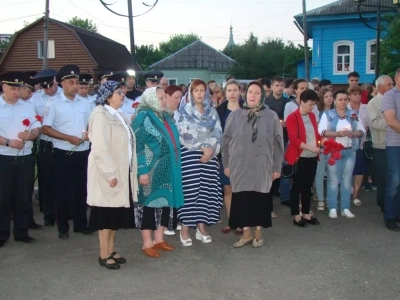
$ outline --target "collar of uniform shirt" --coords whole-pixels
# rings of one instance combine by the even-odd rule
[[[61,93],[61,101],[64,102],[71,101],[71,100],[67,98],[64,94],[65,93]],[[73,101],[81,101],[84,99],[81,97],[77,94],[76,94]]]

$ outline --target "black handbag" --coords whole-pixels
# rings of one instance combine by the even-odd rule
[[[363,148],[365,157],[369,160],[373,160],[373,146],[371,134],[370,130],[368,129],[367,133],[366,140],[364,143]]]
[[[281,172],[281,176],[285,178],[290,178],[294,176],[296,174],[297,170],[297,162],[299,158],[299,156],[298,156],[296,161],[293,165],[289,164],[286,162],[283,163]],[[296,116],[297,125],[298,133],[298,138],[300,138],[299,135],[299,123]]]

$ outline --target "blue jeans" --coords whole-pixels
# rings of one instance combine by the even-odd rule
[[[328,166],[327,198],[328,206],[329,209],[338,209],[338,187],[340,183],[340,204],[341,210],[348,209],[350,208],[350,200],[352,184],[352,176],[356,158],[355,151],[351,149],[345,149],[341,151],[342,158],[339,160],[337,160],[333,166]]]
[[[387,179],[386,184],[385,207],[384,220],[387,221],[394,220],[400,216],[400,147],[396,146],[386,146],[387,168]]]
[[[315,179],[315,183],[317,195],[318,197],[318,201],[322,201],[325,200],[324,193],[324,179],[327,168],[327,164],[328,158],[327,156],[321,153],[319,157],[319,159],[317,167],[317,171]]]

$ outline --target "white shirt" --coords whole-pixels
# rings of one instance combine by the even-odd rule
[[[321,136],[324,131],[325,131],[329,130],[328,125],[328,119],[325,113],[323,113],[320,121],[318,125],[318,131]],[[339,118],[336,128],[335,132],[340,131],[346,130],[352,131],[352,128],[350,123],[345,119],[341,119]],[[352,139],[348,137],[337,137],[336,136],[335,141],[341,144],[346,148],[352,147]],[[356,130],[357,130],[361,131],[365,136],[365,129],[361,120],[361,119],[358,120]]]
[[[293,100],[289,102],[285,105],[284,114],[284,119],[285,123],[288,116],[289,115],[295,111],[300,107],[296,104],[297,103],[292,102],[296,100]],[[317,124],[319,120],[319,112],[317,106],[315,105],[312,112],[313,112],[316,118]]]
[[[127,124],[125,120],[123,119],[122,114],[123,112],[119,109],[118,111],[108,105],[104,105],[104,106],[113,116],[117,117],[124,127],[126,129],[129,140],[128,147],[129,148],[128,150],[130,161],[132,160],[132,136]]]
[[[88,101],[77,95],[75,97],[73,101],[67,99],[63,93],[47,103],[43,125],[49,126],[62,133],[80,138],[82,138],[85,132],[88,128],[88,123],[91,111]],[[63,140],[59,140],[54,138],[53,143],[54,148],[55,148],[67,151],[74,149],[75,145]],[[84,151],[89,149],[89,141],[84,141],[81,145],[73,151]]]
[[[25,102],[20,98],[14,105],[6,103],[3,97],[4,96],[0,96],[0,136],[10,140],[14,139],[18,139],[18,133],[23,132],[26,130],[31,130],[36,128],[40,128],[41,124],[35,118],[36,115],[33,107],[31,103]],[[5,146],[0,145],[0,155],[13,156],[19,156],[28,155],[32,153],[33,141],[26,141],[23,149],[20,150]],[[23,119],[29,119],[31,126],[27,128],[22,124]]]
[[[30,98],[30,102],[32,103],[36,113],[42,117],[44,117],[45,112],[45,108],[48,102],[48,101],[52,101],[52,100],[63,92],[63,89],[62,89],[58,87],[56,92],[53,96],[49,96],[43,91],[45,90],[40,90],[34,93],[32,97]],[[41,133],[40,138],[40,139],[44,141],[51,141],[51,138],[46,135],[42,134]]]
[[[132,120],[132,116],[135,114],[136,110],[136,109],[131,106],[135,103],[135,101],[125,96],[124,99],[122,106],[121,105],[120,109],[128,120]]]
[[[363,104],[361,103],[359,108],[358,113],[359,120],[361,120],[364,126],[368,126],[368,121],[367,108],[367,104]],[[361,139],[360,145],[360,149],[363,149],[363,146],[366,139],[366,135],[365,133]],[[347,106],[348,109],[356,111],[351,107],[351,105],[350,101]]]

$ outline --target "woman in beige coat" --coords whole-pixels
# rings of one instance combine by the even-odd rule
[[[137,177],[137,162],[135,149],[136,145],[135,136],[119,108],[123,102],[124,96],[118,83],[114,81],[107,81],[100,88],[96,106],[89,120],[89,138],[92,145],[88,163],[88,195],[87,202],[91,207],[89,226],[90,230],[99,230],[100,250],[99,264],[109,269],[120,269],[120,264],[124,264],[126,260],[114,252],[116,230],[134,227],[133,201],[137,202],[137,192],[138,188]]]

